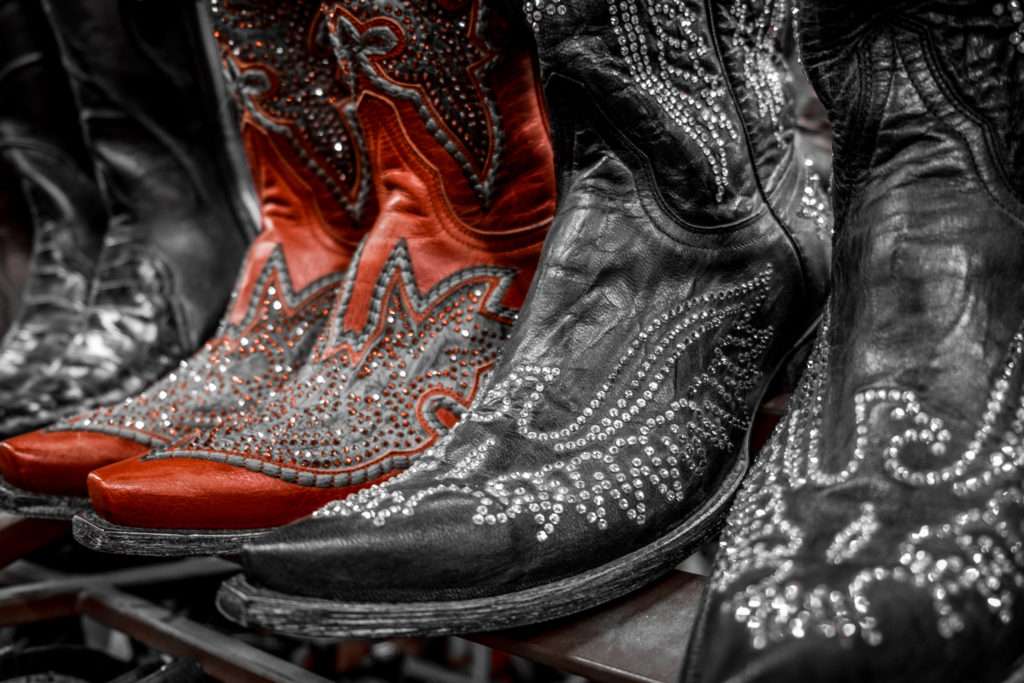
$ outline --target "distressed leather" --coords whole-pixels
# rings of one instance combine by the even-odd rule
[[[39,3],[7,0],[0,4],[0,135],[0,154],[3,158],[5,193],[11,193],[15,204],[23,202],[29,223],[20,228],[29,235],[31,256],[19,301],[9,310],[10,326],[0,342],[0,406],[17,404],[25,387],[53,369],[54,363],[80,328],[85,307],[89,299],[107,219],[77,118],[77,110],[52,32]],[[13,260],[24,255],[24,246],[4,241],[4,260],[11,259],[10,266],[25,268]]]
[[[189,2],[73,2],[55,0],[43,3],[57,37],[78,106],[78,113],[109,219],[86,308],[74,335],[46,367],[0,406],[0,435],[16,435],[95,405],[113,402],[139,392],[196,349],[213,331],[231,292],[231,285],[254,230],[235,199],[243,192],[227,165],[228,132],[221,130],[207,60],[198,30],[198,8]]]
[[[1015,46],[1023,17],[996,3],[937,0],[881,3],[804,0],[799,4],[804,62],[835,128],[834,197],[836,228],[833,286],[825,327],[790,408],[734,504],[683,677],[687,681],[1005,681],[1019,668],[1024,649],[1024,518],[1021,361],[1024,350],[1024,222],[1020,108],[1024,94],[1024,56]]]

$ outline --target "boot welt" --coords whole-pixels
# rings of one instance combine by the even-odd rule
[[[119,525],[104,519],[90,509],[75,515],[72,521],[72,529],[75,540],[86,547],[101,552],[141,556],[169,557],[227,555],[237,555],[244,544],[273,529],[268,528],[262,529],[213,530],[203,529],[156,529]]]
[[[70,520],[77,513],[90,510],[91,506],[88,496],[59,496],[33,492],[17,488],[9,484],[0,475],[0,512],[6,512],[23,517],[60,520]]]

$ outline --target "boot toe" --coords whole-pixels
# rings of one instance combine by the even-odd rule
[[[63,496],[87,496],[86,479],[91,471],[122,460],[137,457],[149,451],[150,447],[128,439],[102,433],[82,431],[59,431],[53,432],[37,431],[0,442],[0,471],[6,482],[17,488],[38,493]]]
[[[277,478],[220,462],[188,457],[155,459],[139,458],[107,466],[90,474],[88,478],[88,492],[96,513],[114,524],[132,527],[167,529],[260,529],[281,526],[308,514],[331,501],[352,492],[348,489],[320,488],[288,483]]]
[[[245,546],[242,556],[247,575],[256,584],[288,594],[352,602],[412,602],[466,599],[508,590],[530,558],[509,558],[509,550],[515,547],[512,527],[467,525],[460,522],[471,516],[478,504],[474,497],[454,495],[434,497],[416,509],[415,516],[397,515],[381,527],[361,517],[338,518],[311,516],[264,536]]]

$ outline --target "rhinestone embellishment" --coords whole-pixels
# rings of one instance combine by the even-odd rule
[[[268,396],[243,418],[174,449],[153,453],[146,459],[189,458],[222,462],[306,486],[339,488],[371,481],[389,471],[407,467],[412,457],[435,443],[465,411],[493,363],[515,317],[513,312],[499,305],[517,272],[509,268],[479,266],[458,271],[422,295],[414,280],[405,241],[400,241],[382,270],[372,294],[367,321],[360,331],[339,330],[340,323],[328,326],[317,340],[311,359],[282,392]],[[349,278],[329,317],[339,322],[353,295],[353,278]]]
[[[805,160],[806,182],[801,197],[801,204],[796,216],[810,221],[814,224],[818,238],[822,240],[831,240],[833,232],[833,219],[831,213],[831,208],[827,200],[827,194],[823,188],[823,180],[821,176],[815,169],[811,160]]]
[[[450,9],[421,1],[378,0],[370,5],[362,0],[339,0],[330,10],[331,40],[338,58],[360,72],[376,87],[388,95],[412,103],[428,130],[461,167],[482,204],[489,205],[504,151],[504,140],[500,116],[490,85],[490,76],[500,59],[500,50],[485,37],[495,32],[489,29],[489,14],[483,6],[469,2],[456,4]]]
[[[997,17],[1008,16],[1012,22],[1016,25],[1015,29],[1009,38],[1010,42],[1020,53],[1024,53],[1024,6],[1020,0],[1010,0],[1005,3],[996,3],[993,7],[993,12]]]
[[[1004,624],[1013,620],[1017,596],[1024,587],[1024,493],[1021,474],[1024,468],[1024,407],[1020,393],[1021,365],[1024,355],[1024,330],[1016,333],[974,436],[961,448],[941,418],[932,416],[914,392],[896,387],[867,389],[855,395],[856,440],[850,457],[842,469],[825,468],[820,445],[824,390],[828,375],[825,327],[788,414],[740,491],[723,538],[712,590],[727,598],[722,608],[747,629],[753,647],[809,635],[860,639],[871,645],[879,645],[885,637],[874,596],[882,584],[898,584],[931,597],[937,632],[948,639],[964,628],[963,602],[976,602]],[[859,514],[838,530],[823,550],[824,561],[844,571],[841,583],[806,585],[800,579],[798,561],[821,550],[821,514],[805,512],[815,500],[813,489],[855,485],[868,464],[882,464],[870,475],[873,489],[882,485],[876,477],[887,476],[893,484],[905,487],[899,495],[921,488],[944,490],[952,500],[972,501],[944,518],[908,508],[887,512],[872,502],[861,503]],[[893,550],[875,546],[874,539],[890,524],[907,525],[905,516],[920,516]],[[745,577],[762,577],[737,592]],[[806,494],[798,506],[793,494]]]
[[[237,0],[212,0],[215,34],[221,47],[228,82],[241,105],[263,129],[281,137],[329,192],[337,205],[344,208],[350,220],[359,223],[372,189],[369,173],[358,171],[368,167],[360,126],[356,118],[351,85],[341,74],[329,40],[325,16],[319,3],[306,0],[261,3],[253,7]]]
[[[659,316],[640,331],[591,398],[574,417],[562,416],[564,401],[559,396],[560,369],[543,365],[520,364],[490,387],[462,421],[466,429],[479,426],[477,442],[452,448],[458,427],[403,474],[318,510],[316,516],[360,516],[382,526],[393,515],[413,515],[423,502],[438,495],[457,494],[475,499],[475,511],[469,521],[478,526],[506,524],[520,517],[533,523],[536,541],[545,542],[555,534],[561,521],[572,515],[602,531],[608,528],[610,519],[619,515],[633,525],[645,525],[651,500],[681,501],[687,480],[700,477],[711,459],[724,450],[732,453],[749,420],[747,396],[760,379],[759,362],[773,335],[751,324],[752,314],[762,306],[771,282],[770,269],[747,282],[697,297]],[[538,467],[501,466],[494,435],[510,428],[532,449],[530,460],[542,453],[550,458]],[[712,364],[682,387],[676,387],[676,366],[698,344],[713,339]],[[418,474],[429,484],[416,488]]]
[[[277,247],[268,259],[253,290],[246,314],[240,324],[223,326],[216,336],[190,358],[183,361],[166,376],[138,395],[112,406],[101,408],[58,423],[49,429],[55,431],[95,431],[123,437],[154,447],[183,436],[194,430],[211,428],[227,421],[261,397],[274,394],[290,378],[295,364],[310,348],[318,326],[326,320],[331,295],[342,279],[342,274],[334,274],[311,284],[301,292],[294,292],[281,249]]]

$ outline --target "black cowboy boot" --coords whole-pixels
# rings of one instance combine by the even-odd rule
[[[220,593],[221,610],[236,620],[293,633],[374,637],[402,633],[435,634],[509,626],[554,618],[612,599],[661,575],[717,532],[749,461],[746,440],[753,413],[794,345],[812,329],[825,296],[830,220],[794,135],[787,72],[775,39],[789,15],[786,2],[657,3],[590,0],[583,2],[527,2],[527,14],[535,24],[561,179],[558,211],[522,314],[483,395],[447,438],[390,481],[320,509],[313,517],[266,535],[244,549],[247,578],[232,580]]]
[[[218,118],[218,103],[214,93],[211,37],[200,30],[199,9],[192,1],[142,2],[134,0],[49,0],[45,3],[80,106],[80,116],[110,216],[92,299],[82,328],[61,356],[54,371],[0,410],[0,433],[14,434],[93,405],[115,401],[142,389],[194,350],[213,332],[231,293],[231,287],[254,225],[242,208],[245,189],[231,164],[231,134]]]
[[[835,126],[835,269],[826,325],[788,412],[734,504],[689,657],[686,681],[1017,681],[1024,672],[1024,137],[1024,13],[1019,4],[944,0],[880,2],[803,1],[800,10],[804,61]]]
[[[0,4],[0,156],[3,160],[5,191],[17,190],[30,212],[33,255],[16,315],[0,345],[0,412],[17,402],[25,387],[53,370],[56,361],[80,327],[106,226],[106,218],[76,115],[76,107],[54,38],[42,9],[35,0],[3,0]],[[14,258],[21,249],[4,241],[3,259]]]

